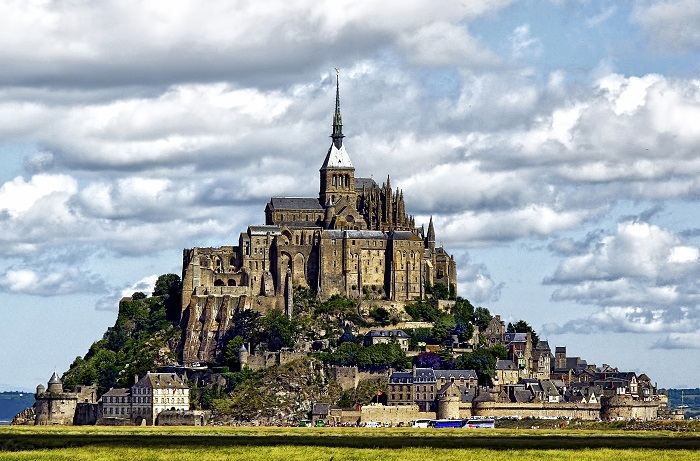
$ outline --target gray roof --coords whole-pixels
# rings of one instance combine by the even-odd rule
[[[389,382],[394,383],[412,383],[413,381],[413,376],[411,372],[393,372],[390,377]]]
[[[413,383],[432,383],[436,382],[435,371],[431,368],[415,368],[415,376],[413,379]]]
[[[104,394],[103,395],[102,397],[108,396],[112,397],[114,396],[118,397],[125,396],[129,396],[130,394],[130,389],[122,388],[112,388]]]
[[[508,343],[515,342],[523,342],[523,343],[527,341],[527,334],[525,333],[505,333],[504,336],[504,342]]]
[[[395,230],[392,234],[392,239],[395,240],[408,240],[413,239],[420,240],[420,237],[419,237],[411,231],[403,231]]]
[[[360,178],[356,177],[355,180],[355,188],[356,190],[361,189],[364,187],[366,189],[378,188],[378,186],[374,179],[370,178]]]
[[[437,379],[443,379],[441,378],[450,379],[453,377],[457,380],[462,378],[466,380],[473,379],[479,379],[475,371],[476,370],[434,370],[434,373]]]
[[[60,384],[62,383],[56,372],[54,371],[49,381],[48,380],[48,384]]]
[[[533,396],[532,392],[528,390],[514,390],[513,395],[515,402],[522,403],[526,403],[531,401]]]
[[[329,403],[315,403],[312,410],[312,414],[317,415],[326,415],[330,412],[331,404]]]
[[[512,360],[499,360],[496,362],[495,369],[498,370],[517,370],[518,368]]]
[[[375,337],[389,337],[396,336],[402,338],[410,338],[410,336],[401,330],[371,330],[364,336]]]
[[[308,210],[319,211],[323,210],[318,198],[310,197],[272,197],[268,205],[271,210]]]

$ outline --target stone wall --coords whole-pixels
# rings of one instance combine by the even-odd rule
[[[206,425],[210,417],[209,412],[198,410],[176,411],[178,410],[164,410],[158,414],[156,421],[156,425],[161,426],[202,426]]]
[[[73,423],[75,425],[95,425],[100,416],[99,411],[99,404],[95,403],[78,403],[76,407],[75,416],[74,414]]]
[[[329,371],[329,377],[338,383],[343,390],[349,390],[356,389],[358,385],[362,381],[380,381],[387,382],[393,370],[390,368],[383,370],[373,371],[375,370],[359,370],[357,366],[346,367],[336,366],[332,366]]]
[[[538,403],[528,403],[474,402],[471,407],[471,415],[464,415],[460,412],[460,416],[465,417],[472,416],[505,417],[511,416],[545,418],[557,417],[568,418],[577,418],[587,420],[595,420],[599,418],[601,414],[601,404],[595,404],[553,403],[542,402]],[[461,409],[467,410],[467,408],[461,407]]]
[[[246,363],[241,365],[246,365],[253,370],[258,370],[277,365],[283,365],[299,359],[306,358],[309,354],[304,351],[281,351],[277,352],[262,352],[248,355]]]
[[[614,396],[602,398],[601,419],[607,420],[626,419],[624,420],[634,419],[649,420],[657,418],[659,405],[659,401],[642,401],[634,400],[628,396]]]
[[[412,420],[419,419],[436,419],[436,412],[420,412],[417,405],[386,406],[379,404],[364,405],[361,409],[361,423],[364,424],[371,421],[386,423],[396,426],[401,423],[405,426],[408,426]]]

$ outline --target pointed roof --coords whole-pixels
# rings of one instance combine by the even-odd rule
[[[427,235],[427,239],[430,243],[435,241],[435,233],[432,216],[430,218]]]
[[[62,384],[62,382],[55,371],[54,371],[48,383],[49,384]]]
[[[354,169],[346,150],[342,140],[344,136],[342,132],[342,118],[340,110],[339,97],[339,84],[337,70],[336,71],[336,101],[335,110],[333,118],[333,131],[331,136],[333,140],[323,164],[321,170],[332,168],[347,168]]]

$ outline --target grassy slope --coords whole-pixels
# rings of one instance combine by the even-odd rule
[[[325,459],[390,460],[398,461],[452,459],[489,460],[522,459],[631,460],[700,459],[700,436],[696,433],[604,431],[461,430],[306,428],[121,428],[88,427],[74,428],[42,428],[15,427],[0,429],[0,458],[21,460],[36,459],[104,460],[119,459],[191,460],[212,459],[321,460]]]

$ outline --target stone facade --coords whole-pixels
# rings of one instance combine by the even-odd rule
[[[312,288],[322,300],[336,294],[350,297],[407,301],[424,297],[424,286],[439,284],[456,287],[456,265],[452,256],[437,244],[432,218],[426,231],[416,226],[413,217],[407,215],[402,191],[392,189],[389,177],[380,187],[373,179],[357,177],[343,142],[342,123],[337,87],[331,146],[320,169],[319,197],[272,197],[265,209],[265,226],[251,226],[240,235],[236,246],[185,249],[183,253],[183,283],[181,323],[187,329],[182,359],[185,364],[208,361],[218,357],[222,337],[236,308],[263,311],[278,307],[291,316],[292,288],[298,286]]]
[[[420,419],[436,419],[436,412],[426,412],[420,411],[417,405],[386,406],[379,404],[364,405],[361,409],[361,423],[365,424],[368,422],[378,422],[390,424],[396,426],[401,425],[408,426],[412,420]]]

